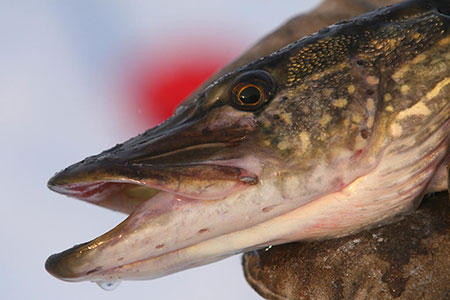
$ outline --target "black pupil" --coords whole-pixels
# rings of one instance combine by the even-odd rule
[[[240,92],[239,96],[239,100],[244,104],[255,104],[259,102],[261,97],[261,94],[259,89],[253,86],[250,86],[245,88]]]

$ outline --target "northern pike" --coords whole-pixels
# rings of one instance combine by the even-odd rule
[[[225,74],[199,92],[197,97],[180,105],[172,117],[160,125],[108,150],[68,167],[51,178],[48,185],[54,191],[111,209],[130,214],[121,224],[98,238],[49,257],[45,269],[58,278],[68,281],[91,280],[102,284],[122,280],[152,279],[218,260],[240,252],[293,241],[339,237],[393,221],[415,209],[425,193],[447,189],[450,157],[450,2],[446,0],[411,0],[400,4],[371,12],[349,21],[341,22],[295,42],[278,51]]]

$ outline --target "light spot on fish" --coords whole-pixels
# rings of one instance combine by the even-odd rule
[[[289,146],[289,142],[288,142],[284,140],[282,141],[280,143],[279,142],[277,146],[280,150],[284,150],[288,148]]]
[[[406,72],[410,70],[410,66],[408,65],[402,67],[392,75],[392,79],[397,80],[401,79],[404,75]]]
[[[421,62],[427,58],[428,57],[424,54],[420,54],[411,61],[415,64],[417,64]]]
[[[369,112],[373,112],[375,108],[374,102],[373,98],[368,98],[367,100],[366,107]]]
[[[373,76],[368,76],[366,80],[368,84],[373,85],[375,85],[379,83],[379,79],[377,77]]]
[[[396,118],[399,120],[412,116],[426,116],[430,114],[431,114],[431,112],[426,105],[422,102],[419,102],[407,109],[402,111],[398,114]]]
[[[387,102],[392,100],[392,95],[390,93],[386,93],[384,96],[384,101],[386,101]]]
[[[349,94],[353,94],[354,93],[356,89],[354,85],[352,84],[353,85],[349,85],[347,89]]]
[[[309,86],[303,83],[298,87],[299,92],[300,91],[305,91],[308,87]]]
[[[345,119],[344,119],[342,123],[344,128],[348,128],[349,124],[350,124],[350,120],[347,118]]]
[[[439,43],[440,46],[444,46],[450,43],[450,37],[445,37],[447,38],[442,39]]]
[[[327,125],[331,119],[331,116],[329,114],[325,113],[319,121],[319,124],[323,127]]]
[[[289,113],[282,113],[280,116],[281,118],[286,124],[291,125],[292,123],[291,114]]]
[[[373,116],[369,116],[367,120],[367,125],[370,129],[373,125],[374,123],[374,118]]]
[[[347,104],[347,99],[343,98],[338,98],[340,99],[333,100],[332,105],[339,108],[344,108]]]
[[[393,112],[393,107],[390,105],[386,107],[386,111],[391,112]]]
[[[430,100],[438,95],[439,93],[442,89],[443,88],[449,84],[450,84],[450,77],[447,77],[436,85],[431,91],[427,93],[426,98],[426,100]]]
[[[390,128],[391,133],[392,137],[396,138],[401,136],[403,129],[401,125],[397,123],[393,123]]]
[[[305,150],[310,146],[310,138],[309,134],[303,131],[299,134],[300,140],[302,144],[302,149]]]
[[[406,95],[410,89],[409,85],[402,85],[400,89],[400,92],[404,95]]]
[[[328,138],[328,136],[326,132],[321,132],[320,137],[319,135],[319,140],[324,141]]]
[[[356,123],[360,123],[362,120],[362,115],[358,114],[359,113],[355,113],[353,114],[352,115],[352,121]]]

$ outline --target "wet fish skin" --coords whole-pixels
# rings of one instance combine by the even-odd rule
[[[450,93],[450,5],[445,1],[419,1],[415,0],[379,10],[325,29],[290,45],[273,54],[226,74],[206,88],[193,102],[183,104],[170,120],[122,144],[70,167],[54,176],[49,183],[51,189],[97,204],[132,213],[122,224],[103,236],[50,257],[45,267],[54,275],[65,280],[105,280],[154,278],[213,261],[246,250],[289,241],[335,237],[387,222],[414,209],[427,189],[429,182],[444,172],[449,159]],[[270,95],[258,109],[242,110],[231,102],[230,94],[238,78],[246,74],[269,74],[273,81]],[[131,205],[126,202],[140,191],[135,190],[137,184],[151,187]],[[436,190],[443,188],[442,179],[432,186]]]

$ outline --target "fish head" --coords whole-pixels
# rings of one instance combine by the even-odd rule
[[[350,200],[354,183],[371,182],[362,178],[377,168],[396,137],[390,130],[395,119],[396,99],[389,104],[378,101],[390,86],[384,81],[402,66],[417,59],[422,52],[439,54],[446,65],[450,58],[445,55],[449,39],[450,7],[447,1],[420,1],[414,0],[362,16],[354,20],[329,27],[316,34],[298,41],[274,53],[224,75],[205,88],[194,100],[182,104],[167,121],[126,142],[75,164],[56,174],[48,183],[49,188],[57,192],[129,214],[125,220],[112,230],[93,240],[49,257],[45,268],[54,276],[67,281],[83,281],[108,282],[125,279],[151,279],[215,261],[240,252],[299,239],[329,236],[361,228],[387,213],[389,206],[384,210],[375,209],[376,219],[365,206],[377,202],[369,199],[354,206]],[[436,105],[435,114],[449,111],[444,99]],[[435,73],[433,82],[438,83],[447,72]],[[419,101],[415,100],[406,107],[398,106],[397,115]],[[437,127],[448,124],[448,115],[444,115]],[[307,207],[311,208],[296,216],[289,213]],[[353,207],[362,207],[358,214],[351,215]],[[420,99],[419,92],[410,99]],[[345,214],[354,217],[343,221]],[[434,66],[428,65],[423,68],[429,70]]]
[[[219,245],[225,245],[224,236],[233,234],[262,222],[271,216],[260,215],[261,210],[269,211],[273,201],[279,202],[280,197],[271,192],[273,198],[262,196],[272,180],[278,178],[277,173],[284,165],[272,145],[261,139],[268,129],[262,124],[268,121],[264,113],[271,110],[272,105],[282,98],[279,87],[284,85],[283,78],[273,69],[253,64],[222,77],[208,87],[191,103],[179,107],[173,116],[163,123],[125,142],[99,154],[85,159],[59,172],[49,180],[48,186],[51,190],[98,205],[129,214],[128,218],[111,231],[89,242],[52,256],[47,260],[46,267],[49,272],[59,278],[70,281],[88,280],[97,281],[127,278],[154,278],[203,263],[206,255],[208,261],[236,253],[236,245],[224,252]]]

